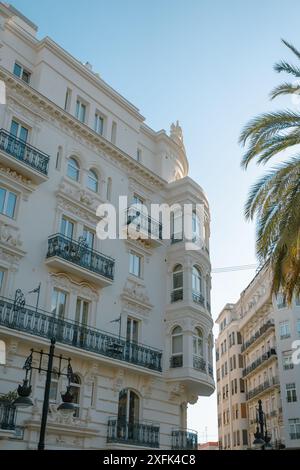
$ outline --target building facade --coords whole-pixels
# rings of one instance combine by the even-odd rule
[[[196,448],[197,436],[187,431],[187,406],[196,402],[199,396],[208,396],[214,392],[212,361],[213,340],[210,307],[209,206],[202,188],[188,176],[188,164],[179,123],[172,124],[169,135],[164,131],[155,131],[148,127],[138,109],[104,82],[88,63],[82,64],[49,38],[36,39],[37,27],[14,8],[0,3],[0,81],[3,100],[0,108],[0,336],[3,360],[0,371],[0,448],[34,449],[38,441],[46,373],[33,370],[31,380],[33,406],[15,410],[9,398],[24,378],[23,364],[31,349],[48,351],[51,337],[56,339],[55,354],[70,358],[73,371],[71,383],[75,412],[66,416],[56,409],[66,386],[65,376],[59,373],[59,359],[54,360],[45,446],[51,449],[96,449],[141,447],[163,448]],[[132,237],[126,228],[127,238],[99,240],[95,229],[100,220],[96,213],[99,204],[110,203],[118,208],[119,196],[127,196],[129,206],[133,203],[149,208],[152,203],[204,205],[204,244],[200,250],[187,250],[184,237],[174,237],[176,229],[175,216],[171,217],[172,235],[167,241],[161,237],[162,224],[141,213],[131,216],[126,207],[124,220],[139,220],[138,229],[149,237]],[[192,213],[197,237],[200,222]],[[33,365],[38,366],[38,355],[33,354]]]
[[[220,326],[220,332],[216,344],[216,354],[224,341],[226,331],[233,322],[240,339],[240,358],[237,381],[241,384],[240,394],[236,397],[241,406],[246,404],[243,423],[238,424],[244,435],[244,448],[252,447],[257,425],[257,403],[261,400],[266,419],[266,429],[274,448],[280,448],[283,444],[287,448],[299,448],[299,406],[298,401],[300,382],[299,365],[292,363],[293,341],[299,340],[300,318],[299,300],[295,299],[292,306],[288,309],[280,295],[276,299],[271,296],[271,277],[268,269],[262,268],[241,295],[237,303],[228,305],[223,309],[217,321]],[[233,424],[232,420],[234,415],[229,413],[229,422],[226,427],[219,425],[219,438],[222,443],[222,447],[237,448],[231,440],[228,445],[228,431]],[[218,409],[220,414],[226,404],[220,395]],[[229,403],[234,397],[233,388],[229,388],[227,399]],[[217,384],[218,395],[224,385],[220,380]],[[220,357],[217,366],[217,382],[219,374]],[[246,393],[241,394],[241,390]]]

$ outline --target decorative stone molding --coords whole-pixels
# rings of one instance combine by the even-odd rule
[[[19,229],[15,227],[12,225],[0,221],[0,242],[1,242],[14,248],[19,248],[22,246],[22,242],[20,238],[20,236]]]
[[[169,400],[171,401],[180,402],[185,401],[186,392],[186,388],[185,385],[179,382],[173,382],[169,384],[168,389]]]
[[[152,377],[148,377],[150,378],[145,378],[144,383],[141,387],[141,394],[143,397],[143,398],[147,400],[151,398],[153,394],[153,388],[155,383],[155,379]]]
[[[120,369],[117,369],[114,376],[111,380],[112,385],[112,389],[115,396],[118,396],[119,392],[124,388],[125,378],[125,374],[124,370],[119,368]]]
[[[132,279],[127,279],[122,293],[120,297],[122,301],[123,310],[134,312],[143,316],[147,315],[153,307],[151,303],[145,286],[141,283]]]
[[[60,288],[65,289],[70,292],[77,294],[79,291],[81,295],[88,300],[98,302],[99,298],[98,292],[85,282],[77,282],[67,275],[62,273],[49,273],[49,280],[52,287]]]
[[[50,403],[49,405],[49,409],[50,413],[48,415],[48,419],[50,423],[55,423],[59,424],[66,425],[78,426],[80,423],[80,419],[73,416],[72,413],[64,414],[57,410],[57,404]]]

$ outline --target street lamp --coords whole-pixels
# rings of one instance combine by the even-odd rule
[[[62,355],[58,356],[54,354],[56,338],[52,338],[50,348],[48,353],[43,351],[36,351],[32,349],[24,364],[23,369],[25,369],[25,378],[23,381],[23,385],[19,385],[17,390],[18,398],[13,403],[14,406],[19,407],[28,407],[33,405],[30,395],[32,390],[31,383],[32,370],[36,370],[46,372],[46,378],[44,395],[42,415],[39,440],[38,446],[38,450],[45,450],[45,434],[48,414],[51,379],[53,371],[53,359],[57,358],[59,362],[59,367],[55,372],[59,377],[62,375],[66,376],[68,380],[67,390],[65,394],[61,394],[62,402],[57,409],[65,414],[74,412],[75,408],[73,402],[73,397],[70,384],[72,380],[73,374],[70,358],[64,358]],[[34,353],[39,354],[39,363],[38,368],[32,365]],[[48,364],[46,370],[42,366],[43,356],[48,356]],[[62,361],[67,361],[67,372],[63,373],[61,369]]]
[[[253,446],[258,450],[272,450],[272,446],[270,443],[271,438],[268,434],[267,429],[266,419],[266,415],[262,408],[262,401],[258,399],[258,407],[256,410],[256,431],[254,434],[255,438],[253,442]]]

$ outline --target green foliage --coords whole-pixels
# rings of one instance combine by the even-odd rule
[[[0,403],[6,403],[10,404],[14,402],[18,397],[18,394],[16,390],[15,391],[11,391],[4,395],[1,395],[0,398]]]

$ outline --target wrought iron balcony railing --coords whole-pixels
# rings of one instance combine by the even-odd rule
[[[243,377],[247,376],[250,373],[256,369],[262,364],[272,357],[277,355],[276,350],[273,348],[271,348],[271,349],[258,358],[251,364],[247,367],[243,369]]]
[[[300,432],[296,432],[294,433],[290,433],[290,439],[293,440],[300,439]]]
[[[203,295],[197,292],[192,292],[192,297],[194,302],[202,305],[203,307],[204,305],[204,299]]]
[[[181,354],[182,355],[171,356],[170,361],[170,368],[175,368],[182,367],[183,365],[183,355]]]
[[[0,402],[0,429],[7,430],[15,430],[16,426],[16,421],[17,409],[12,404],[3,402]]]
[[[37,310],[32,307],[26,306],[19,308],[14,305],[14,301],[0,297],[0,325],[9,328],[28,333],[37,336],[49,339],[55,337],[58,342],[108,357],[157,371],[162,371],[161,363],[162,355],[161,351],[136,342],[131,342],[100,330],[68,320],[58,318],[42,310]]]
[[[183,289],[181,288],[176,290],[175,290],[171,292],[171,303],[172,303],[183,300]]]
[[[0,149],[7,154],[11,156],[46,176],[48,175],[49,163],[50,157],[44,153],[20,139],[14,136],[5,130],[0,128]]]
[[[108,422],[107,437],[107,443],[118,443],[148,447],[155,448],[159,448],[160,442],[160,429],[159,425],[141,422],[135,422],[131,423],[117,418],[109,418]]]
[[[208,372],[211,377],[213,377],[213,366],[210,364],[208,364]]]
[[[188,430],[182,430],[178,429],[180,430],[172,430],[172,450],[197,450],[198,444],[198,436],[196,431]]]
[[[268,320],[255,334],[251,336],[251,338],[247,341],[243,343],[241,350],[244,351],[248,348],[259,338],[267,331],[272,327],[275,327],[275,323],[271,320]]]
[[[142,207],[140,210],[135,207],[129,207],[126,211],[126,225],[134,225],[136,232],[142,232],[145,234],[147,234],[150,239],[153,238],[153,239],[162,240],[162,223],[155,220],[147,214],[143,212]]]
[[[47,258],[58,257],[75,264],[81,267],[112,280],[114,277],[114,270],[115,260],[88,247],[84,239],[76,241],[60,234],[56,234],[49,237],[48,242],[48,247]]]
[[[268,380],[251,390],[246,393],[246,398],[247,400],[251,399],[255,397],[261,393],[275,385],[278,385],[279,383],[278,377],[272,377],[272,379]]]
[[[199,370],[203,372],[206,372],[206,361],[200,357],[194,356],[193,357],[193,368]]]

